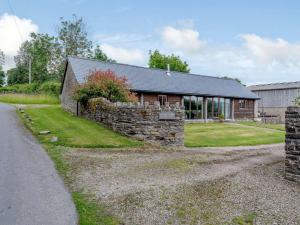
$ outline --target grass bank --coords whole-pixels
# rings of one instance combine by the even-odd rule
[[[39,94],[23,94],[13,93],[10,93],[6,94],[0,94],[0,102],[14,104],[47,104],[51,105],[55,104],[59,104],[59,98],[55,96],[51,95]]]
[[[220,123],[193,123],[185,125],[185,146],[190,147],[209,147],[232,146],[241,146],[256,145],[278,143],[284,142],[284,132],[279,130],[271,129],[267,129],[263,127],[249,126],[242,126],[238,124]]]
[[[76,117],[65,111],[60,108],[60,106],[50,106],[52,107],[34,108],[29,108],[25,109],[26,113],[33,118],[34,124],[35,125],[31,127],[35,135],[38,135],[38,132],[42,130],[50,130],[52,135],[58,137],[57,145],[72,147],[99,148],[124,147],[134,147],[138,146],[142,143],[124,136],[118,134],[106,128],[101,124],[96,123],[83,118]],[[43,143],[48,143],[51,137],[45,136],[41,136],[40,139]]]
[[[108,213],[105,207],[93,196],[75,188],[73,184],[72,169],[64,155],[69,151],[74,150],[74,147],[96,148],[101,147],[132,147],[141,146],[142,143],[117,134],[110,130],[100,125],[82,118],[75,117],[64,111],[58,106],[49,106],[51,107],[35,108],[24,108],[25,115],[19,111],[18,113],[25,124],[38,139],[54,162],[57,170],[64,179],[65,183],[69,186],[79,217],[79,225],[118,225],[122,223],[116,218]],[[39,135],[39,131],[43,130],[48,130],[52,132],[47,135]],[[54,137],[58,137],[58,142],[52,143],[50,138]],[[25,118],[29,116],[30,119]]]

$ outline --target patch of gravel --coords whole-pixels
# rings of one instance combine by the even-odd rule
[[[257,215],[256,224],[300,224],[300,186],[283,179],[283,147],[278,145],[248,150],[236,148],[229,150],[202,151],[198,149],[178,151],[138,151],[134,150],[120,151],[89,151],[80,149],[66,152],[65,159],[70,163],[75,181],[75,188],[83,189],[87,192],[95,194],[107,207],[110,212],[117,216],[126,224],[141,224],[146,225],[159,224],[221,224],[230,223],[233,218],[253,213]]]

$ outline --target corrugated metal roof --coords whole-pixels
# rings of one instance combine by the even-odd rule
[[[237,82],[233,80],[226,79],[215,77],[183,73],[171,71],[170,76],[166,74],[166,70],[148,68],[116,63],[111,63],[75,57],[68,57],[68,65],[70,65],[75,74],[76,79],[79,83],[83,83],[86,77],[91,71],[98,70],[112,70],[117,76],[126,76],[133,91],[149,92],[172,93],[187,95],[214,96],[239,98],[258,99],[259,97]]]
[[[297,82],[292,82],[274,83],[266,84],[256,85],[252,85],[247,88],[252,91],[269,90],[286,89],[296,89],[300,88],[300,81],[295,81]]]

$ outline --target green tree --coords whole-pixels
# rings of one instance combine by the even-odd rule
[[[4,73],[3,68],[5,57],[3,51],[0,50],[0,87],[4,85],[5,83],[5,71]]]
[[[86,57],[90,55],[92,47],[92,43],[89,39],[88,41],[88,36],[87,32],[86,25],[82,18],[78,18],[74,13],[73,16],[71,20],[65,20],[61,18],[60,26],[58,28],[58,38],[62,44],[63,54],[65,57],[70,55],[75,56],[79,56]]]
[[[49,34],[34,33],[30,34],[31,39],[24,42],[21,46],[15,59],[16,66],[19,68],[18,72],[25,72],[24,77],[28,76],[28,69],[31,58],[32,81],[35,82],[41,83],[47,80],[58,80],[60,75],[60,66],[63,60],[61,53],[60,46],[56,38],[48,35]]]
[[[152,53],[150,53],[149,61],[148,64],[150,68],[154,68],[167,69],[167,64],[171,65],[170,66],[170,70],[173,71],[186,72],[186,73],[190,72],[189,66],[186,61],[181,60],[179,56],[175,56],[174,54],[170,55],[166,55],[162,54],[157,50],[156,50]]]
[[[239,79],[237,78],[227,77],[229,76],[224,76],[220,78],[222,78],[232,80],[234,80],[241,84],[245,86],[245,85],[241,83],[243,82]]]
[[[17,66],[19,67],[13,68],[7,71],[7,84],[10,85],[19,84],[28,83],[29,78],[28,77],[28,68],[26,68],[22,66]]]
[[[2,87],[5,83],[5,73],[0,65],[0,87]]]
[[[296,97],[298,98],[295,98],[294,102],[296,106],[300,106],[300,97]]]
[[[116,60],[110,59],[101,49],[99,45],[97,45],[93,52],[93,53],[90,58],[99,60],[107,62],[116,62]]]

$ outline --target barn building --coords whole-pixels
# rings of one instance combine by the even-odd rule
[[[112,63],[75,57],[68,57],[66,63],[65,71],[61,91],[61,97],[62,107],[74,113],[78,113],[79,104],[72,99],[72,93],[76,85],[83,83],[91,71],[100,70],[104,71],[109,70],[113,71],[118,76],[125,76],[127,79],[132,91],[137,93],[141,105],[145,102],[152,104],[159,101],[159,104],[180,104],[185,107],[186,119],[195,120],[193,119],[204,120],[214,119],[222,115],[228,120],[241,119],[254,119],[256,114],[255,103],[258,97],[241,84],[233,80],[215,77],[162,70],[116,63]]]
[[[248,86],[248,88],[258,96],[261,98],[258,101],[258,113],[271,116],[280,116],[280,122],[285,122],[285,112],[287,107],[293,105],[296,98],[300,96],[300,81],[296,82],[275,83],[258,85]]]

